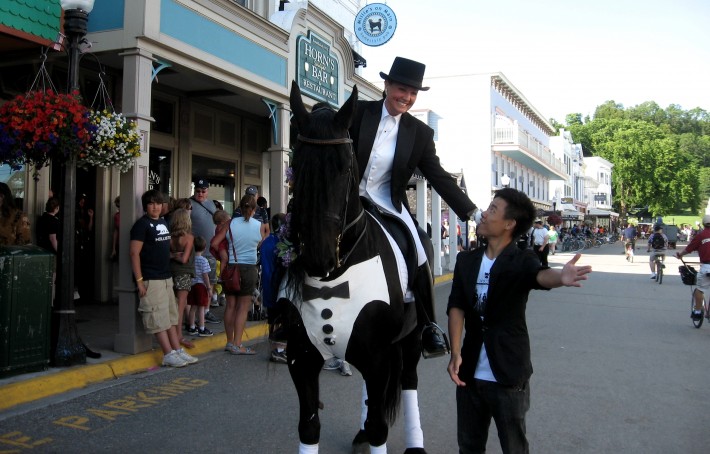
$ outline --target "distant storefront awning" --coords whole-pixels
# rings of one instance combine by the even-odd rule
[[[608,216],[609,217],[617,217],[620,215],[619,214],[609,210],[606,210],[594,208],[590,208],[587,213],[587,215],[591,216],[602,217]]]

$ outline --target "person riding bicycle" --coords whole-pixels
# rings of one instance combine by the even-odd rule
[[[622,234],[622,238],[624,245],[624,253],[628,255],[628,251],[629,243],[632,250],[636,249],[635,248],[635,243],[637,235],[637,230],[633,225],[629,223],[626,229],[624,229]],[[628,256],[627,259],[628,261]]]
[[[697,250],[701,264],[697,280],[697,286],[694,292],[695,304],[694,310],[692,316],[696,320],[702,317],[702,310],[705,296],[710,288],[710,215],[705,215],[702,221],[704,229],[693,237],[690,243],[685,247],[683,251],[675,253],[678,260],[683,256],[691,253]]]
[[[650,279],[656,279],[657,275],[656,262],[656,257],[663,258],[668,247],[668,238],[662,231],[662,226],[659,224],[654,227],[654,232],[650,236],[648,242],[647,252],[650,252],[649,259],[649,263],[652,274]]]

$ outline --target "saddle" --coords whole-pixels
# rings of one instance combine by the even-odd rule
[[[403,254],[408,274],[408,287],[413,288],[414,279],[418,265],[417,255],[417,251],[414,239],[409,229],[401,219],[380,209],[369,200],[363,197],[360,198],[364,209],[377,220],[392,237],[402,253]]]

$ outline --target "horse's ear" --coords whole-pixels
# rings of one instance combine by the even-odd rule
[[[350,97],[343,105],[337,113],[334,118],[334,123],[344,128],[349,129],[351,125],[354,116],[357,103],[358,94],[358,90],[356,85],[355,85],[352,92]]]
[[[295,80],[292,83],[290,94],[290,106],[299,131],[304,132],[309,123],[310,116],[303,103],[300,90]]]

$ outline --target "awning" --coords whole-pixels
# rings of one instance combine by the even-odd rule
[[[576,210],[562,210],[562,217],[563,219],[567,219],[582,220],[584,215],[580,212]]]
[[[602,216],[618,217],[619,215],[620,214],[607,210],[600,209],[594,208],[590,208],[587,213],[587,215],[591,216],[604,217]]]

